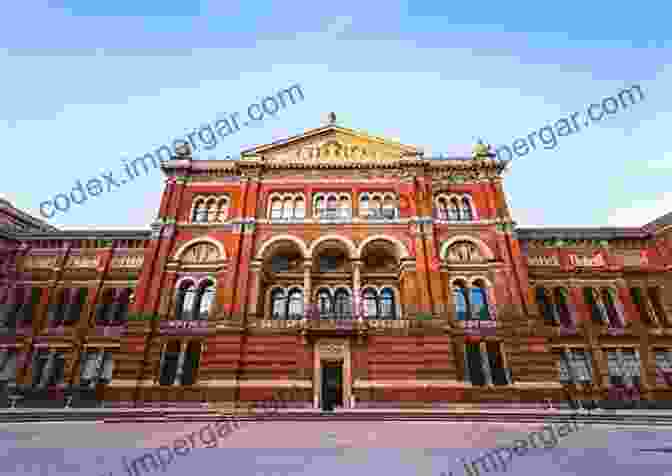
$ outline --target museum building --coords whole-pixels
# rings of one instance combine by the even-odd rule
[[[428,158],[420,149],[339,126],[333,114],[325,125],[296,136],[241,152],[240,160],[193,160],[188,147],[176,150],[174,159],[160,163],[167,180],[156,219],[146,231],[59,230],[0,200],[0,384],[13,405],[27,405],[42,394],[72,399],[91,391],[107,404],[189,404],[236,405],[267,398],[283,389],[289,407],[330,410],[337,408],[520,405],[541,402],[599,402],[603,405],[663,405],[672,398],[672,213],[639,228],[517,228],[511,217],[502,181],[510,166],[479,142],[468,157]]]

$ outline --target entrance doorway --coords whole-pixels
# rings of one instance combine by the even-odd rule
[[[322,361],[322,372],[321,407],[323,411],[333,411],[336,406],[343,406],[343,362]]]

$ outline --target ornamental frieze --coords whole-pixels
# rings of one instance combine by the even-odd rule
[[[449,247],[446,253],[446,260],[451,263],[466,263],[483,262],[485,258],[481,255],[480,251],[476,245],[470,242],[465,241],[463,242],[459,242]]]
[[[110,266],[113,268],[137,268],[141,267],[144,261],[144,253],[142,254],[128,255],[124,255],[114,256],[111,261]]]
[[[189,248],[181,257],[180,262],[187,264],[200,264],[214,262],[220,259],[220,255],[219,251],[215,245],[210,243],[200,243]]]
[[[599,252],[592,256],[585,256],[574,254],[573,253],[568,255],[570,264],[573,267],[602,267],[606,265],[606,263],[602,254]]]
[[[23,263],[23,268],[31,268],[36,269],[43,268],[52,268],[56,267],[59,262],[60,257],[55,255],[53,256],[41,256],[29,255],[24,258]]]
[[[267,162],[271,164],[289,164],[296,163],[309,164],[352,163],[382,163],[400,161],[405,146],[393,144],[381,144],[373,141],[357,140],[353,143],[350,137],[332,136],[311,142],[305,141],[300,145],[269,154],[264,156]]]
[[[67,263],[67,267],[72,268],[96,268],[98,264],[98,257],[95,255],[76,255],[69,258]]]
[[[622,262],[624,266],[632,266],[634,267],[645,266],[649,264],[649,259],[648,255],[647,250],[629,250],[627,251],[621,251],[615,254],[616,259]]]
[[[532,256],[528,257],[528,266],[560,266],[560,264],[557,256],[554,255],[550,256],[539,255],[537,256]]]

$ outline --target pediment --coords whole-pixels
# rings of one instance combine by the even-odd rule
[[[359,163],[363,162],[384,163],[398,161],[403,157],[414,158],[418,157],[419,151],[416,147],[408,146],[392,141],[375,137],[348,129],[335,126],[331,126],[312,131],[289,139],[246,151],[242,155],[242,159],[262,156],[266,163],[288,164],[293,163],[313,164],[348,163]]]

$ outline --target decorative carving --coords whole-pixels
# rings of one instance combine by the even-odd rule
[[[327,354],[331,355],[340,356],[345,352],[345,344],[336,342],[324,342],[319,344],[319,353],[322,355]]]
[[[76,255],[70,257],[68,261],[68,267],[73,268],[96,268],[98,264],[98,260],[97,256],[93,255]]]
[[[191,263],[196,264],[213,262],[220,259],[220,254],[216,246],[210,243],[200,243],[194,245],[184,252],[181,258],[181,262],[186,263]]]
[[[622,259],[624,266],[631,266],[635,267],[644,266],[648,264],[648,258],[646,250],[628,250],[619,252],[616,256]]]
[[[110,266],[113,268],[136,268],[141,267],[144,261],[144,254],[139,254],[135,255],[123,255],[115,256],[112,258]]]
[[[528,257],[528,265],[533,266],[559,266],[559,262],[557,256],[548,256],[540,255],[538,256],[532,256]]]
[[[24,268],[52,268],[57,266],[59,260],[59,256],[38,256],[30,255],[25,257],[23,264]]]
[[[450,262],[464,263],[473,262],[481,262],[484,260],[477,246],[472,243],[464,241],[456,243],[449,247],[447,251],[447,260]]]
[[[569,254],[569,259],[571,266],[576,267],[602,267],[606,265],[605,261],[601,253],[597,253],[593,256],[584,256],[573,254]]]

